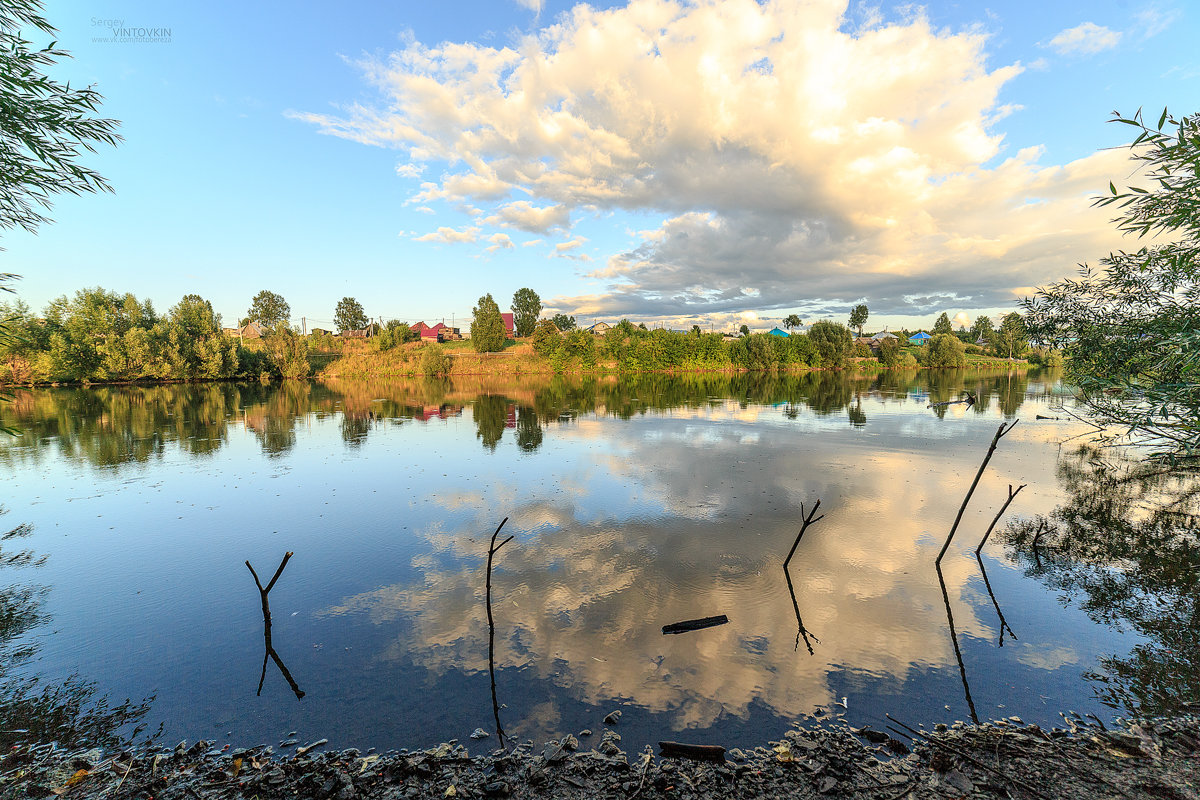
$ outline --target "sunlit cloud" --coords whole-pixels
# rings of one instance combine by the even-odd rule
[[[421,183],[411,202],[473,203],[488,210],[477,224],[535,232],[570,231],[578,218],[632,211],[655,219],[628,247],[599,254],[600,266],[589,275],[608,287],[594,295],[552,297],[554,306],[607,315],[680,317],[795,308],[805,317],[842,316],[864,297],[875,314],[912,314],[1013,305],[1013,287],[1046,284],[1120,245],[1105,213],[1089,207],[1089,196],[1129,169],[1125,153],[1109,150],[1063,165],[1043,165],[1038,147],[1009,153],[996,123],[1017,109],[998,100],[1002,88],[1025,68],[1019,63],[990,66],[986,30],[935,28],[918,8],[894,19],[838,1],[637,0],[605,11],[582,4],[505,48],[473,43],[409,44],[396,53],[359,62],[365,77],[380,92],[377,103],[351,105],[340,114],[292,114],[327,134],[403,151],[405,163],[437,165],[441,176]],[[1059,34],[1052,47],[1088,53],[1114,45],[1120,34],[1089,23]]]
[[[1094,54],[1116,47],[1122,38],[1122,34],[1090,22],[1085,22],[1075,27],[1064,30],[1059,33],[1050,40],[1049,46],[1061,54]]]
[[[428,233],[415,237],[415,241],[424,242],[449,243],[467,243],[476,242],[479,237],[479,227],[469,227],[460,230],[448,227],[440,227],[434,232]]]
[[[496,233],[486,238],[491,243],[486,249],[487,252],[495,252],[501,249],[511,249],[515,246],[511,239],[507,234],[501,233]]]

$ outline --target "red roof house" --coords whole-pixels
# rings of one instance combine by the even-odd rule
[[[503,313],[502,311],[501,316],[504,323],[506,335],[507,338],[515,338],[514,313]]]
[[[448,333],[452,330],[443,323],[439,322],[432,326],[427,326],[423,321],[409,327],[419,335],[422,340],[437,341],[441,341],[443,333]]]

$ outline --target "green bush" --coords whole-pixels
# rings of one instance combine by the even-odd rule
[[[952,334],[938,334],[933,336],[925,347],[926,352],[925,365],[930,368],[961,368],[966,366],[965,345],[956,337]]]
[[[842,324],[829,321],[820,321],[811,326],[808,335],[820,356],[822,366],[828,368],[844,368],[848,358],[853,353],[853,341],[849,329]]]
[[[449,376],[451,369],[451,359],[440,344],[428,343],[420,348],[419,366],[421,374],[428,377]]]
[[[372,340],[376,349],[380,351],[386,351],[408,342],[417,340],[420,336],[407,323],[392,319],[388,321],[386,325]]]
[[[893,368],[897,367],[902,354],[902,349],[898,340],[894,338],[885,338],[880,343],[878,358],[881,364],[888,368]]]
[[[553,321],[543,319],[537,323],[532,336],[532,345],[535,352],[541,357],[548,358],[560,347],[562,339],[558,328]]]

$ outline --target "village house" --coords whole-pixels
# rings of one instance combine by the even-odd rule
[[[353,329],[341,331],[339,337],[350,339],[369,339],[379,334],[380,326],[376,323],[372,323],[361,329]]]
[[[257,339],[262,337],[263,331],[259,323],[255,321],[251,321],[246,325],[239,328],[223,328],[223,333],[230,336],[242,339]]]

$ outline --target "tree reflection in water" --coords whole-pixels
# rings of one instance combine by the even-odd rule
[[[141,720],[148,711],[153,697],[136,704],[129,700],[111,706],[107,697],[97,697],[94,685],[75,674],[55,683],[29,672],[27,667],[39,651],[27,634],[50,621],[42,607],[46,587],[12,584],[0,587],[0,747],[6,749],[19,742],[55,742],[66,748],[86,746],[119,749],[128,746],[144,729]],[[46,560],[27,549],[12,549],[17,542],[31,533],[30,525],[19,525],[0,534],[0,567],[38,567]]]
[[[263,382],[152,386],[105,386],[16,392],[13,402],[0,408],[0,424],[21,428],[13,447],[0,448],[0,464],[24,466],[59,457],[103,467],[159,462],[174,447],[195,457],[213,456],[229,443],[229,428],[239,424],[254,435],[263,453],[283,458],[295,448],[303,420],[337,417],[345,446],[359,449],[382,423],[397,424],[414,419],[424,422],[456,416],[469,404],[481,444],[489,451],[497,450],[506,428],[515,428],[515,446],[527,453],[541,448],[547,431],[588,413],[626,419],[656,411],[705,408],[730,402],[777,407],[787,419],[799,419],[807,412],[824,417],[845,411],[851,426],[860,428],[869,424],[863,397],[901,401],[915,394],[934,402],[956,399],[965,388],[979,397],[973,411],[983,413],[997,400],[1004,415],[1012,417],[1027,395],[1030,373],[1021,369],[1007,373],[942,370],[863,374],[850,372],[649,374],[614,376],[522,376],[517,379],[471,376],[448,379]],[[944,418],[948,407],[936,406],[933,412]]]
[[[1060,457],[1058,472],[1069,495],[1068,501],[1049,515],[1011,525],[1005,535],[1010,554],[1024,565],[1027,574],[1060,591],[1067,602],[1076,601],[1092,619],[1119,628],[1131,628],[1145,638],[1126,656],[1111,655],[1101,658],[1102,669],[1085,675],[1096,683],[1096,696],[1108,706],[1139,715],[1167,714],[1200,700],[1200,555],[1200,471],[1126,459],[1120,451],[1082,447]]]

